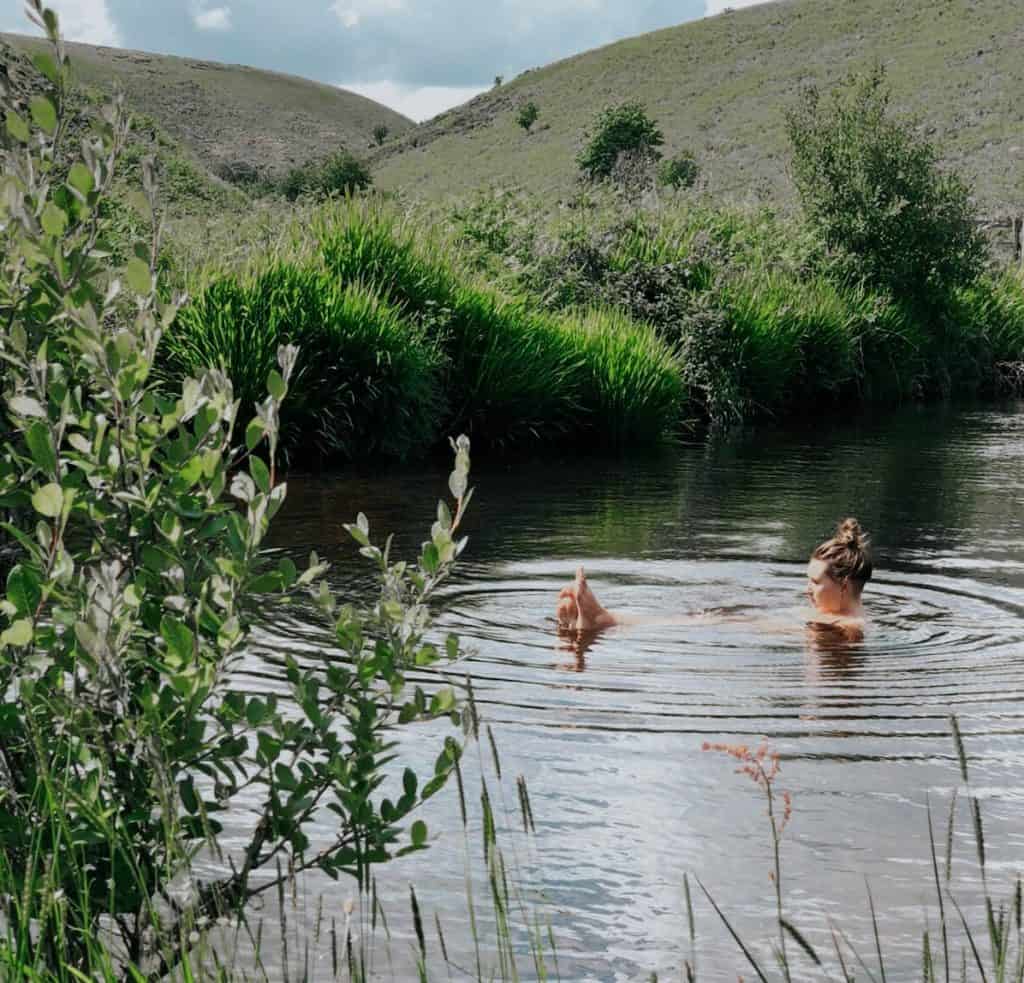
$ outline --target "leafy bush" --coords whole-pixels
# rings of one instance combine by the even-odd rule
[[[305,195],[321,199],[336,195],[344,195],[369,188],[372,184],[372,176],[366,165],[348,151],[340,151],[321,162],[290,169],[281,180],[279,186],[280,193],[291,202]]]
[[[516,119],[518,125],[526,131],[529,132],[539,117],[540,113],[539,108],[535,102],[531,100],[521,107]]]
[[[592,181],[610,178],[621,155],[632,153],[654,160],[660,159],[659,147],[663,145],[664,139],[662,132],[640,103],[629,102],[613,107],[607,107],[598,114],[593,123],[593,132],[577,160],[582,173]]]
[[[977,226],[968,188],[956,175],[940,172],[936,151],[906,120],[894,118],[889,112],[890,94],[881,68],[864,75],[852,76],[825,101],[814,87],[806,89],[800,102],[787,113],[786,122],[793,155],[792,171],[807,220],[835,256],[842,273],[905,296],[924,299],[941,297],[947,289],[971,282],[982,270],[986,257],[985,241]]]
[[[675,156],[662,161],[658,169],[658,182],[663,186],[680,189],[687,189],[693,187],[699,177],[700,169],[695,157],[691,152],[685,151]]]
[[[377,124],[373,130],[373,138],[377,146],[382,146],[391,131],[388,126],[384,124]]]
[[[257,405],[281,344],[299,345],[291,397],[281,410],[282,447],[296,459],[347,460],[377,456],[404,458],[434,445],[441,417],[440,378],[441,359],[436,345],[424,337],[423,331],[359,283],[343,283],[314,266],[276,262],[257,272],[217,278],[180,312],[165,342],[165,367],[177,381],[209,365],[221,367],[233,381],[236,396],[247,413]]]
[[[446,716],[472,730],[451,689],[423,674],[441,655],[424,637],[431,623],[427,602],[465,544],[457,535],[468,496],[469,442],[460,438],[450,485],[455,508],[444,504],[416,565],[406,566],[372,543],[364,516],[348,529],[377,570],[381,597],[371,609],[340,608],[324,583],[314,592],[338,648],[285,660],[292,705],[235,691],[233,671],[257,608],[283,595],[311,590],[327,568],[314,556],[302,573],[287,559],[271,567],[260,546],[287,493],[275,468],[279,420],[299,354],[283,344],[241,446],[233,440],[239,406],[230,379],[209,369],[172,395],[153,386],[153,359],[176,307],[159,299],[152,261],[159,242],[142,243],[112,283],[97,248],[106,230],[97,206],[109,192],[129,128],[121,101],[106,111],[64,180],[51,169],[67,73],[54,14],[34,0],[31,8],[54,42],[54,55],[40,59],[53,90],[33,103],[33,124],[9,110],[0,202],[0,353],[6,366],[7,441],[0,457],[0,505],[22,517],[9,527],[17,545],[0,610],[0,882],[0,963],[23,979],[160,979],[175,975],[205,923],[243,916],[248,901],[308,869],[353,877],[368,892],[372,865],[427,845],[427,827],[409,814],[445,784],[461,753],[462,743],[449,736],[425,780],[406,768],[399,797],[386,800],[379,788],[394,756],[396,727]],[[200,848],[221,856],[219,814],[243,809],[255,819],[231,864],[198,872],[191,865]],[[307,830],[324,806],[335,814],[335,838],[312,849]],[[148,208],[156,207],[152,170],[143,168]],[[458,656],[458,640],[449,638],[444,652]],[[425,688],[406,678],[414,666]]]

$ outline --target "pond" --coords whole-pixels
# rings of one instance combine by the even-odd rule
[[[537,826],[533,846],[518,844],[518,877],[543,891],[564,979],[679,979],[688,950],[683,875],[698,876],[769,963],[774,893],[764,798],[724,755],[701,752],[703,741],[769,742],[783,757],[777,785],[793,794],[793,817],[783,839],[783,885],[789,917],[825,949],[831,918],[870,956],[873,946],[865,878],[871,887],[891,979],[919,974],[922,930],[935,911],[926,808],[930,800],[943,851],[947,812],[959,779],[948,716],[958,714],[972,762],[972,786],[983,804],[991,886],[1004,898],[1024,861],[1024,736],[1024,509],[1024,408],[977,409],[913,408],[843,424],[809,421],[799,428],[757,427],[725,440],[695,441],[653,458],[627,461],[579,458],[477,467],[466,558],[444,596],[443,629],[457,631],[476,651],[466,666],[501,753],[510,827],[516,818],[515,775],[527,779]],[[740,624],[613,629],[585,648],[558,639],[552,617],[554,598],[582,561],[601,600],[612,608],[682,613],[731,606],[771,611],[801,603],[808,552],[846,515],[856,515],[873,536],[876,574],[865,595],[871,625],[862,643],[828,643],[800,629],[767,635]],[[445,481],[440,470],[294,480],[275,534],[275,547],[302,559],[314,548],[335,563],[331,576],[339,590],[366,591],[371,580],[340,525],[362,508],[377,531],[392,530],[410,559],[427,530]],[[381,892],[389,906],[393,976],[404,979],[410,965],[409,882],[415,883],[429,926],[439,911],[452,958],[474,961],[463,893],[467,852],[454,787],[430,803],[431,849],[381,873]],[[282,654],[324,641],[302,608],[267,615],[246,665],[252,690],[282,690]],[[750,971],[710,907],[694,889],[701,979],[727,979]],[[977,865],[965,801],[953,847],[953,881],[968,918],[980,925]],[[438,745],[422,732],[402,746],[411,761],[429,769]],[[328,909],[338,913],[351,886],[317,882]],[[472,840],[467,858],[482,877],[479,841]]]

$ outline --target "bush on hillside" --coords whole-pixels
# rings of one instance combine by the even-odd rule
[[[923,299],[942,295],[947,289],[969,283],[982,271],[986,260],[986,243],[976,224],[968,188],[958,176],[940,171],[935,147],[917,134],[909,122],[890,113],[890,92],[881,67],[866,74],[851,76],[825,100],[814,86],[807,88],[798,104],[787,112],[786,123],[793,154],[792,171],[807,220],[831,251],[842,273],[905,296]]]
[[[516,119],[518,125],[528,133],[541,114],[539,108],[535,102],[531,100],[524,105],[520,110]]]
[[[323,161],[290,169],[281,180],[279,186],[280,193],[291,202],[305,196],[321,199],[337,195],[342,196],[372,187],[372,176],[367,166],[348,151],[340,151]]]
[[[663,160],[658,169],[658,181],[661,186],[679,189],[687,189],[693,187],[700,175],[700,168],[694,155],[688,151],[684,151],[671,158]]]
[[[640,103],[630,102],[603,109],[595,119],[587,144],[577,158],[578,164],[585,177],[591,180],[603,180],[611,177],[620,157],[626,154],[658,161],[661,155],[658,149],[664,142],[664,136],[657,125],[648,115],[644,107]]]
[[[389,127],[384,124],[377,124],[373,130],[373,139],[377,146],[382,146],[390,132]]]

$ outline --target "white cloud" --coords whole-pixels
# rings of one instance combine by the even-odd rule
[[[231,9],[227,7],[217,7],[209,9],[199,9],[194,12],[193,18],[196,28],[202,31],[220,31],[231,30]]]
[[[399,12],[405,10],[405,0],[335,0],[330,9],[340,20],[344,27],[351,29],[357,27],[365,19]]]
[[[722,12],[727,9],[735,9],[753,6],[769,1],[767,0],[705,0],[706,6],[705,16],[711,16]]]
[[[107,5],[107,0],[49,0],[48,6],[52,7],[58,15],[62,33],[67,40],[109,46],[117,46],[121,44],[121,35]],[[13,24],[11,29],[19,33],[36,34],[39,30],[25,17],[24,19]],[[12,4],[12,7],[24,8],[22,3]]]
[[[343,83],[341,87],[384,104],[418,122],[431,118],[446,110],[467,101],[488,87],[410,86],[386,80],[366,83]]]

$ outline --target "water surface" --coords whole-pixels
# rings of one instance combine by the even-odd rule
[[[917,968],[927,905],[935,911],[925,809],[929,798],[942,826],[958,775],[947,718],[958,714],[973,761],[972,782],[983,801],[993,883],[1003,890],[1024,863],[1024,737],[1024,524],[1019,491],[1024,473],[1024,410],[905,410],[844,426],[828,421],[798,429],[756,428],[729,440],[695,442],[654,458],[627,462],[586,458],[477,468],[466,558],[443,597],[442,628],[457,631],[476,651],[466,667],[502,753],[507,794],[514,805],[514,775],[526,775],[538,827],[536,848],[520,855],[523,880],[545,888],[564,979],[678,979],[687,950],[683,874],[698,875],[743,930],[770,941],[773,896],[764,799],[722,756],[701,752],[702,741],[770,742],[783,756],[779,785],[793,794],[794,814],[783,845],[784,885],[789,916],[819,943],[833,917],[853,939],[868,942],[867,878],[879,911],[891,979]],[[739,624],[614,629],[584,647],[559,639],[551,617],[555,594],[582,561],[600,598],[613,609],[680,613],[730,606],[769,612],[804,602],[802,574],[809,551],[846,515],[856,515],[874,537],[876,576],[865,595],[871,623],[863,643],[848,644],[797,628],[767,634]],[[375,529],[394,531],[410,558],[428,528],[445,479],[441,470],[293,480],[273,545],[300,560],[313,548],[333,561],[333,586],[358,596],[370,579],[340,526],[362,508]],[[426,817],[438,838],[431,850],[381,874],[391,907],[396,967],[408,964],[407,882],[414,881],[429,918],[439,910],[453,950],[470,962],[464,898],[465,852],[454,793],[438,796]],[[321,644],[327,637],[301,606],[268,616],[246,665],[252,690],[282,690],[282,653]],[[707,903],[697,905],[702,978],[726,980],[747,969]],[[954,882],[967,912],[978,914],[977,873],[966,812],[954,843]],[[437,746],[422,732],[404,748],[412,761],[429,769]],[[326,904],[338,907],[351,890],[326,882]]]

